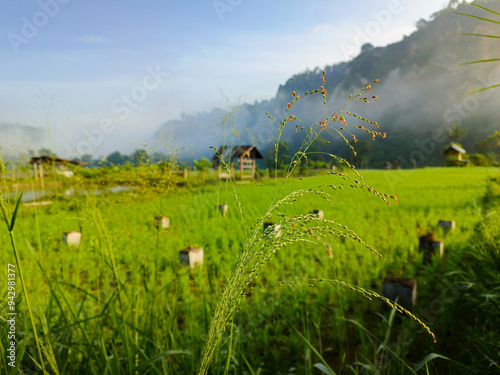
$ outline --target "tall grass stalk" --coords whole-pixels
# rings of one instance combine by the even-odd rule
[[[275,146],[275,163],[277,171],[280,141],[285,127],[291,122],[296,122],[296,132],[298,132],[300,120],[294,115],[290,114],[295,104],[302,98],[308,95],[322,94],[325,116],[323,120],[309,127],[300,127],[307,133],[300,148],[292,157],[284,179],[281,185],[277,187],[275,194],[265,214],[259,219],[252,232],[246,236],[246,240],[233,268],[215,309],[203,350],[199,374],[206,374],[213,360],[216,350],[229,323],[233,321],[242,300],[251,289],[250,285],[256,278],[263,267],[270,262],[274,255],[283,248],[296,243],[317,243],[317,239],[331,235],[357,242],[381,257],[379,253],[346,226],[331,220],[321,219],[313,215],[298,215],[291,218],[283,218],[279,224],[283,235],[277,236],[273,227],[268,228],[262,233],[262,225],[274,215],[280,216],[278,209],[285,205],[292,205],[297,200],[310,195],[316,195],[331,203],[335,197],[319,189],[300,189],[280,198],[280,193],[296,168],[303,161],[308,162],[308,151],[312,144],[320,138],[321,134],[329,129],[338,135],[356,155],[355,150],[344,134],[352,137],[354,142],[358,141],[350,129],[361,129],[370,134],[373,140],[378,136],[385,137],[385,133],[359,126],[348,126],[345,114],[379,128],[377,123],[342,109],[338,113],[328,114],[326,100],[328,93],[324,87],[325,81],[323,71],[322,86],[301,96],[293,92],[291,101],[287,105],[284,119],[278,123],[278,140]],[[381,193],[365,183],[362,177],[350,163],[334,154],[324,153],[334,160],[345,165],[354,172],[355,177],[345,176],[337,173],[333,174],[354,181],[355,186],[363,188],[379,197],[389,204],[387,198],[397,199]],[[369,297],[381,298],[395,308],[416,318],[409,312],[376,294],[341,281],[331,280],[335,284],[349,287]],[[356,100],[368,103],[367,93],[372,90],[370,83],[356,95],[350,95],[346,105]],[[216,148],[212,146],[229,176],[230,168],[223,155]],[[244,223],[242,211],[233,180],[231,179],[232,188]],[[275,121],[274,117],[266,113],[271,120]],[[426,329],[431,332],[423,323],[419,321]],[[332,184],[330,188],[337,189]]]
[[[0,173],[3,183],[4,191],[0,200],[0,206],[9,235],[16,263],[16,272],[19,276],[23,293],[25,299],[32,328],[35,340],[40,361],[39,367],[42,369],[42,373],[45,373],[44,361],[38,337],[37,332],[28,294],[27,287],[24,281],[20,259],[15,239],[14,231],[16,219],[23,194],[21,193],[16,203],[15,210],[11,212],[10,201],[8,197],[9,191],[7,188],[6,179],[6,168],[1,153],[0,156]]]
[[[117,293],[121,316],[121,322],[122,328],[118,330],[122,336],[125,348],[125,354],[127,358],[128,366],[128,371],[131,375],[134,367],[133,362],[134,359],[129,348],[129,341],[127,325],[125,321],[125,311],[122,296],[122,287],[118,275],[115,259],[112,243],[109,233],[101,213],[97,207],[98,206],[90,205],[89,209],[90,213],[98,232],[99,236],[104,243],[104,245],[107,251],[106,255],[110,262],[112,273],[117,286]]]

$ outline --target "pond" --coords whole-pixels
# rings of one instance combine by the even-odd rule
[[[57,191],[53,188],[42,190],[38,190],[34,189],[23,190],[23,195],[22,202],[30,202],[38,200],[45,198],[51,197],[57,194],[61,194],[62,196],[69,197],[77,195],[86,195],[84,194],[99,195],[105,193],[117,193],[125,191],[129,191],[135,188],[132,186],[117,185],[117,186],[108,187],[99,189],[76,189],[72,187],[65,189],[61,192],[61,190]],[[21,190],[15,190],[17,191],[10,192],[9,196],[12,201],[18,198]]]

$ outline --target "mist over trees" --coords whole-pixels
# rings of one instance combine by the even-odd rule
[[[390,163],[405,167],[442,165],[442,150],[457,137],[448,138],[448,134],[455,132],[457,124],[461,132],[459,141],[469,154],[487,152],[487,159],[493,162],[498,160],[498,148],[493,140],[488,139],[500,128],[497,109],[500,104],[500,95],[494,90],[468,95],[469,91],[500,82],[500,65],[486,64],[460,65],[465,62],[497,56],[489,56],[498,48],[498,41],[491,38],[474,38],[460,33],[496,34],[495,25],[455,14],[461,12],[480,16],[480,10],[464,3],[452,1],[447,8],[433,15],[429,21],[422,20],[418,22],[416,31],[399,42],[383,47],[374,47],[368,41],[363,46],[359,55],[350,61],[324,67],[328,100],[328,111],[333,113],[346,102],[347,97],[377,78],[381,81],[372,87],[378,98],[378,102],[353,104],[348,110],[379,123],[383,131],[388,133],[387,138],[370,144],[358,143],[363,148],[354,161],[357,166],[381,168]],[[185,115],[179,120],[166,121],[155,134],[154,140],[169,134],[176,142],[185,142],[190,153],[182,154],[186,158],[211,157],[210,146],[225,144],[255,144],[266,153],[271,149],[277,138],[277,126],[267,118],[266,111],[276,118],[281,119],[294,90],[299,94],[318,88],[321,84],[322,69],[318,68],[295,75],[278,88],[276,96],[271,100],[239,105],[229,110],[215,109],[208,113]],[[323,103],[313,96],[303,99],[294,109],[294,113],[303,123],[312,125],[324,115]],[[283,139],[294,151],[302,138],[295,134],[295,128],[284,128]],[[323,146],[325,150],[332,150],[344,157],[352,159],[345,144],[328,138],[331,144]],[[500,4],[488,2],[487,6],[499,12]],[[360,124],[356,119],[349,118],[349,125]],[[479,5],[485,5],[487,1],[475,1]],[[359,142],[371,139],[361,137]]]
[[[276,94],[272,99],[214,109],[208,112],[184,114],[178,119],[164,122],[150,140],[150,145],[159,143],[165,146],[162,151],[136,150],[127,155],[116,151],[105,156],[82,155],[80,159],[93,166],[158,163],[174,156],[190,165],[204,157],[210,160],[213,155],[210,146],[255,144],[264,155],[273,154],[278,132],[278,125],[269,120],[266,111],[277,119],[283,118],[293,90],[299,94],[319,88],[324,69],[328,96],[327,106],[330,114],[342,107],[350,94],[355,93],[375,79],[381,80],[372,87],[379,100],[368,103],[354,103],[347,110],[379,123],[383,132],[387,132],[387,138],[371,143],[369,135],[359,137],[358,154],[355,158],[346,146],[334,137],[324,139],[325,143],[319,144],[311,161],[332,162],[320,152],[335,153],[362,168],[384,168],[390,164],[406,168],[442,165],[442,151],[451,142],[459,143],[479,163],[499,163],[499,137],[491,138],[500,128],[498,109],[500,105],[500,88],[468,95],[469,91],[500,83],[500,63],[461,65],[466,62],[497,57],[498,38],[479,38],[464,34],[498,34],[497,25],[469,17],[459,16],[456,12],[482,16],[481,10],[459,1],[454,0],[443,10],[434,14],[430,20],[419,20],[416,24],[416,31],[397,42],[384,47],[375,47],[366,35],[355,59],[345,56],[347,61],[295,74],[277,88]],[[0,123],[0,133],[4,156],[10,160],[27,161],[43,146],[49,149],[44,129],[18,124]],[[321,100],[313,96],[303,98],[294,109],[294,114],[310,127],[325,115],[325,109]],[[287,126],[283,131],[281,141],[287,144],[289,151],[297,150],[302,140],[302,134],[296,134],[294,126]],[[473,3],[500,11],[500,3],[481,0]],[[352,51],[354,46],[342,45],[333,47]],[[359,120],[348,118],[349,125],[360,125]],[[268,161],[274,165],[274,156]]]

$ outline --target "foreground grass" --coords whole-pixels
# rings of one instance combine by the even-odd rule
[[[18,247],[32,307],[39,319],[39,336],[46,345],[50,343],[60,372],[93,374],[138,372],[163,373],[193,373],[196,369],[212,311],[245,239],[234,196],[223,185],[171,190],[166,194],[146,187],[114,195],[62,198],[45,208],[23,208],[17,216]],[[331,203],[313,196],[300,199],[276,217],[276,221],[315,209],[323,209],[326,218],[341,222],[358,233],[385,256],[382,260],[354,243],[326,238],[320,247],[295,245],[278,254],[275,261],[264,269],[252,292],[242,303],[240,313],[233,325],[234,337],[215,354],[214,374],[228,363],[235,373],[252,372],[259,368],[271,373],[308,373],[319,360],[296,332],[296,328],[333,368],[347,370],[350,363],[367,361],[371,341],[348,322],[353,319],[377,334],[378,327],[384,331],[384,323],[370,311],[379,311],[379,303],[365,301],[354,293],[331,285],[317,284],[314,288],[302,285],[284,289],[275,285],[279,280],[295,278],[323,278],[341,279],[379,292],[382,279],[387,275],[417,278],[419,283],[419,306],[425,306],[427,296],[433,298],[435,284],[444,271],[443,264],[453,264],[466,255],[476,224],[483,222],[482,199],[487,191],[487,177],[495,172],[492,168],[442,169],[436,168],[411,171],[365,171],[366,182],[398,197],[400,203],[389,208],[366,191],[349,187],[350,182],[334,176],[297,179],[286,185],[283,194],[301,188],[334,185],[336,189],[324,188],[335,196]],[[424,265],[418,250],[418,235],[426,231],[435,231],[439,219],[451,219],[457,221],[457,229],[445,238],[445,263]],[[267,209],[277,182],[270,180],[237,186],[247,224],[253,225]],[[36,359],[36,347],[31,334],[24,301],[18,298],[19,315],[18,342],[28,350],[19,354],[19,364],[25,369],[34,368],[30,356]],[[436,349],[414,324],[406,323],[396,330],[412,333],[407,340],[420,345],[421,349],[406,359],[416,364]],[[192,272],[179,264],[178,251],[191,245],[205,247],[205,264]],[[61,232],[83,229],[82,246],[69,249],[61,243]],[[159,214],[170,216],[172,227],[166,232],[158,232],[153,225],[153,217]],[[7,245],[7,233],[1,232],[0,264],[12,263],[12,255]],[[229,214],[223,218],[214,206],[225,203],[229,205]],[[1,273],[2,295],[6,295],[6,273]],[[3,316],[2,344],[6,342],[6,324]],[[430,323],[442,324],[435,313]],[[43,333],[41,321],[46,324],[47,334]],[[438,335],[438,344],[448,340]],[[413,345],[406,343],[405,351]]]

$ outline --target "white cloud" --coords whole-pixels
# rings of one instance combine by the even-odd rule
[[[79,41],[91,44],[103,45],[108,44],[108,42],[104,37],[96,35],[84,35],[78,39]]]
[[[331,25],[327,24],[320,24],[322,25],[318,25],[313,28],[313,32],[315,33],[319,33],[327,31],[331,29]]]

